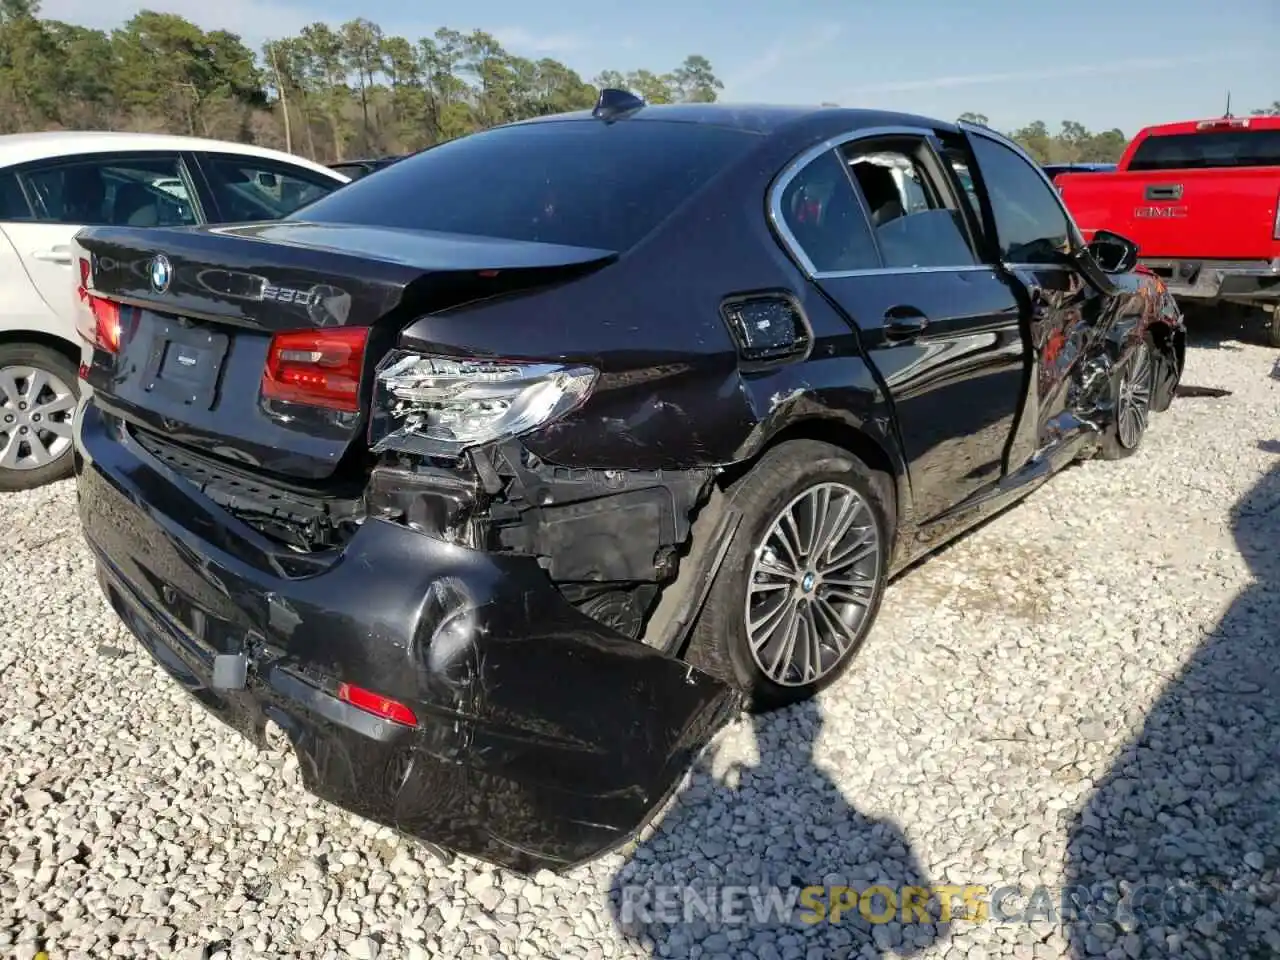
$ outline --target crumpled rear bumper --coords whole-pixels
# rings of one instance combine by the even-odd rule
[[[330,802],[439,846],[522,871],[566,868],[620,844],[651,816],[707,741],[738,707],[737,696],[717,680],[605,628],[568,605],[531,559],[469,551],[383,521],[368,521],[332,562],[311,569],[222,511],[131,441],[127,430],[86,402],[77,418],[78,490],[84,530],[110,603],[159,664],[220,719],[260,744],[267,719],[279,725],[294,744],[306,788]],[[410,706],[417,726],[401,725],[361,711],[335,696],[340,681],[357,685]],[[214,686],[215,657],[243,657],[249,667],[241,689]]]

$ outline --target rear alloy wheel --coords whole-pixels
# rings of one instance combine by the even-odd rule
[[[892,540],[893,481],[838,446],[811,440],[793,440],[777,445],[727,491],[730,509],[742,514],[684,655],[691,664],[738,687],[755,710],[766,710],[804,700],[835,680],[853,661],[875,619],[885,587]]]
[[[878,586],[879,534],[867,503],[851,486],[829,481],[810,487],[792,500],[772,522],[755,551],[748,582],[744,621],[751,654],[757,667],[777,685],[788,687],[818,683],[857,645],[862,623],[876,596]]]
[[[77,372],[69,360],[52,349],[35,345],[11,344],[0,346],[0,491],[14,491],[34,488],[70,475],[73,467],[73,419],[78,396]]]
[[[1156,382],[1156,366],[1152,345],[1145,339],[1136,345],[1117,372],[1113,388],[1114,419],[1100,450],[1103,459],[1120,459],[1132,455],[1140,446],[1149,422],[1152,398]]]

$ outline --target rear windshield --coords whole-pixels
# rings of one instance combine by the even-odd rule
[[[1155,136],[1145,139],[1138,147],[1129,165],[1130,171],[1261,166],[1280,166],[1280,130],[1229,130]]]
[[[377,176],[360,179],[290,215],[289,219],[438,231],[599,248],[620,252],[634,245],[725,166],[758,141],[758,135],[736,129],[687,123],[626,120],[609,124],[593,121],[552,121],[498,128],[447,142],[384,168]]]

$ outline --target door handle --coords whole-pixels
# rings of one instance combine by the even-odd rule
[[[1144,199],[1148,201],[1179,200],[1183,197],[1184,186],[1180,184],[1150,184],[1145,187]]]
[[[64,246],[60,246],[49,249],[37,251],[32,254],[33,258],[42,261],[69,265],[72,259],[69,247]]]
[[[905,341],[917,337],[925,331],[929,325],[930,321],[924,314],[912,308],[896,307],[886,312],[884,319],[884,337],[890,341]]]

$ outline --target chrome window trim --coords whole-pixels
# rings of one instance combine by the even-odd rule
[[[853,271],[819,272],[787,225],[782,207],[782,195],[793,180],[812,162],[846,144],[857,140],[893,136],[931,137],[935,132],[928,128],[905,126],[881,126],[849,131],[830,138],[805,150],[792,160],[775,178],[769,189],[767,205],[769,221],[787,251],[810,279],[818,279],[820,272],[824,276],[849,276],[882,274],[888,272],[903,272],[901,268],[869,268]],[[861,208],[862,202],[860,194],[855,188],[854,193]]]
[[[1007,271],[1015,271],[1019,270],[1026,271],[1040,272],[1048,270],[1058,270],[1074,272],[1075,268],[1068,264],[1064,263],[1014,263],[1002,261],[1001,266]]]
[[[810,274],[811,279],[818,280],[865,276],[883,276],[907,274],[938,273],[994,272],[995,268],[990,264],[978,264],[947,266],[895,267],[868,268],[845,271],[820,271]]]

